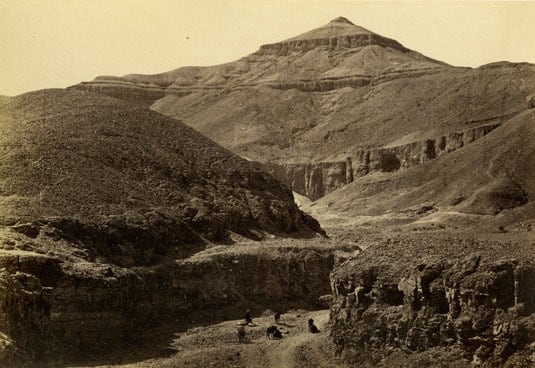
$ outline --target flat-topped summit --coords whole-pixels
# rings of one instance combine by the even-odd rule
[[[320,27],[283,41],[283,43],[298,40],[312,40],[336,38],[355,35],[373,35],[381,37],[375,33],[363,27],[356,25],[346,18],[342,17],[339,17],[332,20],[328,23]]]
[[[339,17],[320,27],[280,42],[272,44],[263,45],[257,53],[259,54],[284,55],[295,52],[306,52],[318,48],[325,48],[329,50],[351,49],[355,49],[373,45],[395,49],[404,52],[410,51],[395,40],[381,36],[363,27],[356,25],[344,17]]]

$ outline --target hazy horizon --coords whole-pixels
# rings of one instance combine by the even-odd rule
[[[475,67],[495,61],[535,62],[535,27],[532,20],[535,15],[535,2],[438,2],[284,1],[179,1],[161,0],[146,2],[140,0],[108,1],[57,0],[25,1],[0,0],[0,10],[2,14],[0,44],[3,54],[0,64],[0,94],[13,95],[44,88],[61,88],[94,78],[99,75],[152,74],[164,72],[184,66],[205,66],[234,61],[255,51],[263,44],[281,41],[321,26],[339,16],[344,16],[356,24],[387,37],[395,39],[407,47],[430,57],[452,65]]]

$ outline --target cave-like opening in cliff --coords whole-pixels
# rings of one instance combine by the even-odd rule
[[[403,305],[404,301],[404,295],[403,291],[399,290],[396,284],[386,284],[381,287],[380,292],[380,299],[385,303],[392,306],[398,306]]]
[[[397,156],[393,153],[388,153],[382,157],[381,164],[381,168],[383,172],[391,172],[399,170],[401,166],[401,163]]]
[[[435,159],[436,157],[435,141],[430,139],[427,139],[425,143],[425,155],[427,159]]]

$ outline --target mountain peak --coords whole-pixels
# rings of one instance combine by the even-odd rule
[[[282,42],[300,40],[321,39],[325,39],[357,35],[374,35],[376,34],[363,27],[356,25],[346,18],[344,17],[337,17],[326,24],[322,26]]]
[[[351,25],[355,26],[355,24],[351,22],[351,21],[344,17],[340,16],[330,21],[329,24],[340,23],[348,24]]]

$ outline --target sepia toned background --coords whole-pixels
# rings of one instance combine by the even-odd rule
[[[32,90],[51,87],[65,87],[83,80],[91,80],[98,75],[123,75],[125,71],[148,74],[160,72],[187,65],[213,65],[235,60],[258,49],[259,45],[279,41],[316,27],[338,16],[344,16],[356,24],[397,40],[407,47],[453,65],[474,67],[499,60],[535,62],[535,34],[534,30],[535,2],[464,2],[441,2],[437,1],[417,2],[314,1],[188,0],[118,0],[114,1],[94,0],[0,0],[0,94],[13,95]]]

